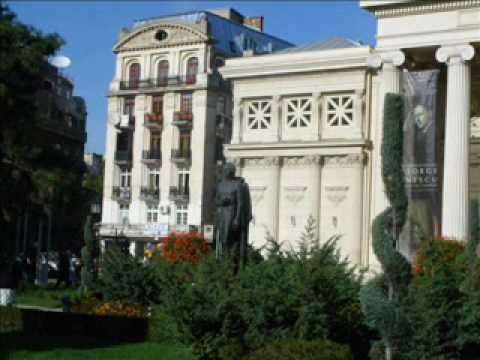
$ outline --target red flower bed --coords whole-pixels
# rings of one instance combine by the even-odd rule
[[[201,258],[209,253],[210,247],[201,234],[194,232],[182,233],[176,232],[169,235],[161,245],[161,249],[165,259],[173,263],[189,262],[195,265],[201,260]]]

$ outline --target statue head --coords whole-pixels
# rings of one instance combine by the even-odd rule
[[[224,179],[233,179],[235,176],[236,168],[234,164],[229,162],[228,162],[224,165],[223,172]]]
[[[414,119],[415,123],[420,130],[422,130],[426,128],[430,123],[432,119],[431,120],[431,115],[429,111],[422,105],[417,105],[414,109]]]

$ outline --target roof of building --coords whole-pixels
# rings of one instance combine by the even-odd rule
[[[257,53],[267,53],[293,46],[290,42],[281,39],[235,21],[224,17],[209,11],[191,11],[177,14],[154,17],[135,21],[133,29],[134,31],[142,27],[153,24],[162,22],[173,23],[184,23],[196,27],[205,19],[209,24],[209,35],[214,38],[216,47],[227,55],[240,56],[245,49],[246,45],[250,47],[254,46]],[[242,15],[233,9],[226,9],[233,12],[237,16],[242,17]]]
[[[360,47],[364,46],[362,43],[354,41],[350,39],[340,37],[336,37],[322,42],[317,42],[279,50],[274,52],[275,54],[290,53],[295,53],[313,51],[332,50],[336,49],[349,48]]]

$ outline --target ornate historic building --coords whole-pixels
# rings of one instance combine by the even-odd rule
[[[213,225],[214,193],[218,161],[223,160],[222,145],[230,140],[231,124],[231,90],[217,70],[227,58],[238,57],[248,53],[267,53],[293,46],[287,42],[263,33],[263,18],[245,18],[233,9],[212,12],[202,11],[137,21],[131,30],[122,29],[119,41],[114,48],[117,60],[115,77],[111,83],[109,95],[103,207],[100,233],[104,239],[127,238],[132,244],[136,241],[140,245],[136,249],[143,254],[143,241],[158,240],[172,230],[187,230],[193,228],[203,231],[204,225]]]
[[[479,159],[480,69],[478,50],[480,42],[480,0],[449,1],[376,0],[359,2],[378,19],[377,48],[372,48],[344,39],[337,39],[304,47],[286,49],[269,55],[245,57],[227,60],[221,74],[233,84],[233,126],[231,143],[225,146],[225,156],[238,164],[239,175],[245,177],[251,188],[254,219],[250,229],[250,238],[256,247],[264,245],[267,234],[294,248],[310,215],[317,221],[321,243],[338,234],[341,251],[354,263],[366,267],[377,264],[371,246],[371,225],[374,218],[388,206],[381,177],[381,152],[384,99],[386,93],[414,93],[407,101],[412,113],[406,114],[406,123],[417,131],[415,141],[429,129],[433,117],[436,130],[435,167],[420,163],[406,170],[408,189],[427,191],[429,197],[439,196],[428,209],[426,197],[416,195],[412,197],[415,207],[409,210],[409,217],[421,216],[432,217],[436,208],[441,215],[431,221],[432,233],[465,240],[469,233],[469,199],[479,199],[480,181]],[[426,95],[406,82],[409,76],[424,80],[427,73],[435,73],[438,79],[430,109],[423,101]],[[413,152],[418,155],[420,146],[418,141]],[[415,246],[409,246],[405,253],[413,253]]]

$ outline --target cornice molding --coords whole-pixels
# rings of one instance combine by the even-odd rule
[[[261,76],[312,72],[328,70],[355,68],[368,68],[367,60],[371,52],[371,47],[359,47],[353,48],[305,52],[298,53],[276,54],[265,55],[254,57],[228,59],[226,64],[220,71],[224,78],[231,79],[237,79]]]
[[[452,0],[441,2],[438,0],[433,1],[416,1],[411,3],[394,5],[394,7],[390,7],[386,6],[372,9],[373,13],[377,18],[396,17],[411,15],[416,15],[435,12],[449,11],[463,9],[480,6],[480,0]]]

